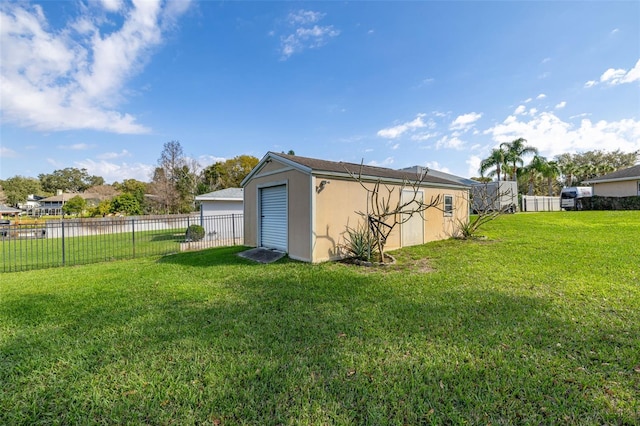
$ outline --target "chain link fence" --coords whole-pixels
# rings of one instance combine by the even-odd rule
[[[112,217],[96,219],[70,219],[46,221],[40,224],[0,224],[0,269],[3,273],[92,263],[122,259],[129,259],[146,256],[165,255],[182,251],[243,244],[243,214],[230,214],[215,216],[185,215],[174,215],[139,217]],[[186,240],[186,230],[191,225],[201,225],[204,229],[203,238],[197,241]]]

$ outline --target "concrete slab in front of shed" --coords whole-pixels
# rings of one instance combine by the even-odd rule
[[[286,253],[274,249],[262,248],[255,248],[239,253],[238,256],[251,260],[265,264],[274,262],[284,257]]]

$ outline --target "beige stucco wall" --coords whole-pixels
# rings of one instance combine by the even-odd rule
[[[311,253],[309,236],[311,232],[311,215],[310,182],[311,176],[280,163],[273,161],[264,166],[246,185],[244,189],[244,231],[245,245],[255,247],[260,244],[258,230],[259,187],[277,184],[287,184],[288,230],[287,237],[288,253],[291,258],[306,261],[311,261]]]
[[[323,190],[314,194],[315,199],[314,230],[312,243],[313,247],[313,261],[317,262],[335,259],[341,256],[340,246],[345,243],[344,235],[347,225],[354,229],[363,222],[363,218],[355,212],[360,211],[367,212],[367,192],[359,183],[352,180],[328,179],[314,178],[314,188],[323,180],[330,180],[330,184],[326,185]],[[423,200],[427,203],[433,198],[441,195],[439,209],[433,208],[425,211],[424,242],[449,238],[453,235],[457,220],[468,221],[468,199],[467,190],[432,188],[425,187],[420,189],[424,194]],[[385,250],[392,250],[402,247],[402,225],[397,225],[387,239]],[[453,195],[454,211],[452,216],[444,216],[444,194]],[[401,192],[401,186],[395,186],[391,198],[392,205],[397,202]],[[387,197],[387,190],[382,185],[380,195]],[[367,187],[372,188],[374,183],[368,183]]]
[[[617,197],[634,196],[640,195],[638,186],[640,181],[636,180],[631,181],[593,183],[593,189],[594,195],[599,196]]]

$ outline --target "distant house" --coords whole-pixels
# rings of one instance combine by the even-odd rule
[[[413,198],[413,191],[402,190],[404,182],[415,182],[419,176],[415,172],[316,159],[292,155],[269,152],[241,183],[244,189],[244,230],[245,244],[249,246],[271,248],[287,252],[290,258],[310,262],[320,262],[343,257],[344,234],[348,226],[354,228],[364,221],[357,211],[366,212],[368,207],[368,193],[349,173],[360,173],[364,184],[370,187],[379,182],[394,190],[391,202],[396,202],[400,197],[408,202]],[[390,250],[437,240],[449,238],[461,223],[467,222],[469,217],[468,186],[455,181],[434,176],[429,172],[418,188],[418,197],[426,202],[439,196],[440,206],[425,211],[423,216],[416,214],[405,223],[394,229],[387,239],[386,248]]]
[[[16,217],[20,212],[21,214],[21,210],[1,204],[0,205],[0,218],[11,216]]]
[[[61,215],[64,204],[74,197],[79,196],[84,199],[89,207],[96,207],[104,197],[99,194],[91,193],[66,193],[60,192],[56,195],[39,200],[40,205],[39,210],[39,215]]]
[[[224,215],[233,214],[243,214],[243,196],[244,190],[241,188],[229,188],[221,190],[215,191],[208,193],[199,195],[195,197],[195,201],[200,201],[201,205],[200,211],[202,216]]]
[[[585,181],[582,183],[593,186],[593,196],[612,197],[617,197],[640,196],[640,164],[629,168],[620,170],[615,172]]]
[[[40,205],[40,201],[46,197],[33,194],[28,194],[25,203],[18,203],[18,207],[24,211],[29,215],[32,215],[35,210],[39,209]]]

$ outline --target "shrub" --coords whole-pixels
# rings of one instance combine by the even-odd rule
[[[199,241],[203,239],[205,235],[205,230],[202,226],[193,224],[189,226],[186,231],[186,241],[190,242]]]
[[[366,225],[362,224],[355,228],[351,228],[347,226],[345,236],[345,244],[342,246],[348,256],[359,260],[370,261],[378,252],[377,242],[373,234]]]

